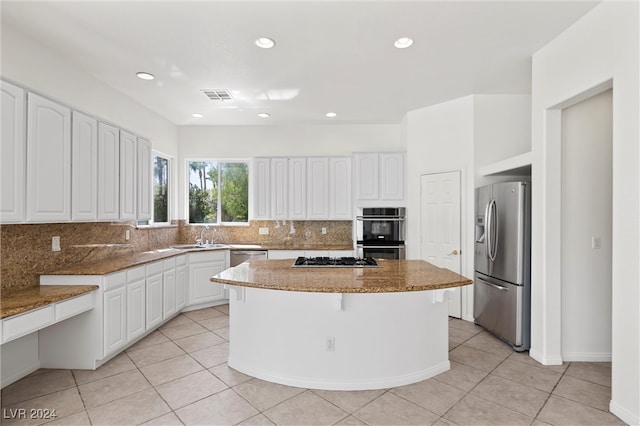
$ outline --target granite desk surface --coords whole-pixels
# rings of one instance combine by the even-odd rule
[[[306,245],[283,245],[271,244],[267,245],[239,244],[230,244],[222,247],[208,248],[209,247],[184,249],[166,248],[120,256],[98,261],[91,263],[84,263],[53,271],[43,273],[43,275],[104,275],[179,255],[195,252],[222,250],[328,250],[353,250],[353,246],[341,245],[324,245],[320,244]]]
[[[3,290],[0,296],[0,319],[3,319],[45,306],[81,295],[98,289],[99,287],[95,285],[79,286],[51,285],[42,285],[38,286],[33,286],[16,290]]]
[[[249,287],[278,290],[309,292],[352,293],[377,293],[434,290],[468,285],[472,283],[470,279],[446,269],[439,268],[423,260],[400,260],[378,259],[379,268],[319,268],[315,267],[293,268],[294,259],[276,260],[266,260],[252,259],[235,267],[227,269],[211,278],[212,282]]]

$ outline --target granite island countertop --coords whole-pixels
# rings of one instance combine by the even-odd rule
[[[473,281],[447,269],[439,268],[423,260],[401,260],[379,259],[377,268],[291,268],[293,260],[268,260],[252,259],[247,262],[224,271],[211,278],[212,282],[241,286],[277,290],[306,292],[339,293],[374,293],[434,290],[469,285]]]
[[[95,285],[78,286],[50,285],[41,285],[39,286],[33,286],[16,290],[3,290],[0,299],[0,319],[4,319],[8,317],[23,313],[54,303],[78,296],[98,289],[99,287]]]

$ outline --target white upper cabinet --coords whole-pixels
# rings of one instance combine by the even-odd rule
[[[404,187],[405,183],[404,174],[404,153],[399,152],[397,153],[356,153],[352,156],[355,162],[355,168],[354,177],[356,192],[355,198],[358,205],[374,205],[378,206],[397,205],[403,206],[405,202],[404,195]]]
[[[98,123],[98,130],[98,220],[115,220],[119,219],[119,175],[120,156],[119,129],[104,123]]]
[[[151,143],[147,140],[138,137],[137,144],[137,216],[138,220],[150,220],[152,216],[153,202],[153,182],[152,169],[153,157]]]
[[[381,192],[380,197],[382,201],[404,201],[404,153],[384,153],[380,155]]]
[[[252,219],[257,220],[271,220],[270,199],[270,160],[267,158],[257,158],[253,160],[252,195],[253,205],[252,212],[253,210]]]
[[[288,212],[289,208],[288,203],[288,182],[289,178],[288,171],[288,158],[272,158],[270,162],[271,178],[271,219],[278,220],[288,219]]]
[[[296,220],[302,220],[306,219],[306,166],[307,160],[304,158],[293,158],[289,159],[289,198],[288,202],[289,208],[289,219]]]
[[[95,221],[97,217],[97,202],[98,198],[97,191],[98,165],[97,120],[73,110],[72,115],[72,199],[72,221]]]
[[[25,181],[26,177],[25,170],[26,141],[25,136],[25,90],[3,81],[0,83],[1,101],[1,120],[0,161],[1,167],[0,218],[2,223],[24,222],[25,218]]]
[[[330,219],[338,220],[340,219],[349,220],[353,219],[353,213],[351,187],[352,174],[351,169],[351,157],[338,157],[329,159],[329,215]]]
[[[120,133],[120,219],[125,220],[134,220],[137,218],[136,213],[136,207],[137,203],[136,194],[136,170],[137,140],[136,136],[121,130]]]
[[[307,219],[329,219],[329,194],[328,167],[329,163],[328,158],[320,157],[311,157],[307,159]]]
[[[27,161],[27,222],[62,222],[71,220],[71,109],[29,92],[28,96]]]

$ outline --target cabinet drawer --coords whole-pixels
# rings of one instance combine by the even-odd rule
[[[172,269],[174,269],[176,265],[176,260],[175,258],[171,258],[169,259],[163,260],[163,269],[166,271]]]
[[[229,250],[218,250],[214,251],[211,251],[199,253],[189,253],[189,262],[197,262],[220,261],[224,261],[227,254]]]
[[[2,325],[3,331],[3,343],[23,336],[48,326],[54,323],[54,308],[53,304],[48,306],[44,307],[3,321]]]
[[[163,268],[162,261],[151,263],[146,265],[146,274],[147,276],[154,275],[161,273]]]
[[[126,283],[126,271],[115,273],[104,277],[104,291],[108,291],[114,289],[124,286]]]
[[[95,292],[91,292],[56,304],[55,307],[55,321],[58,322],[94,308],[95,300]]]
[[[144,279],[146,275],[146,270],[144,266],[139,267],[130,269],[127,270],[127,282],[131,282],[139,280]]]

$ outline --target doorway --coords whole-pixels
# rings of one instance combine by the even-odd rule
[[[460,219],[461,215],[461,191],[460,187],[461,171],[446,172],[421,175],[421,214],[420,258],[440,267],[449,269],[459,274],[461,273],[461,223]],[[446,292],[449,296],[449,315],[461,319],[462,303],[461,291],[459,287],[452,291]]]
[[[613,185],[612,152],[612,90],[609,89],[562,110],[561,161],[561,352],[563,361],[611,361],[612,315],[612,192]]]

